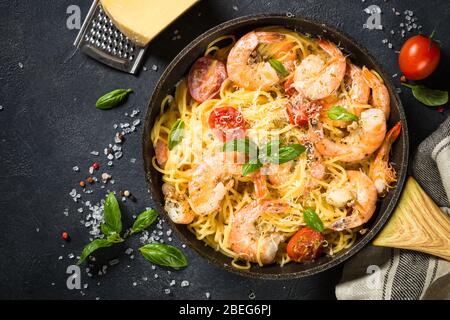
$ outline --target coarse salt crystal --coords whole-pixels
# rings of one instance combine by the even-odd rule
[[[79,167],[78,166],[74,166],[72,169],[74,170],[72,171],[78,172],[79,171]]]
[[[190,285],[189,281],[185,280],[183,280],[180,285],[182,287],[186,287]]]
[[[100,155],[99,154],[99,152],[97,151],[91,151],[90,154],[96,156]]]
[[[113,259],[108,262],[110,266],[112,266],[116,265],[120,262],[119,259]]]

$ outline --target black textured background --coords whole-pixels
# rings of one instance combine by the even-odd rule
[[[402,39],[389,33],[393,27],[396,31],[406,9],[413,10],[424,33],[430,33],[435,27],[442,42],[441,64],[437,73],[425,82],[436,88],[449,89],[449,61],[450,7],[447,0],[387,1],[376,0],[358,1],[224,1],[202,1],[180,18],[151,43],[145,64],[149,71],[143,71],[136,77],[110,69],[75,51],[72,45],[78,31],[66,29],[67,7],[72,4],[79,5],[84,18],[92,1],[43,0],[13,1],[0,0],[0,104],[3,108],[0,115],[0,298],[25,298],[146,299],[165,298],[188,299],[205,298],[205,292],[210,292],[212,299],[247,299],[252,291],[258,299],[333,299],[335,286],[342,270],[338,267],[310,278],[293,281],[260,281],[238,277],[210,265],[186,248],[191,267],[169,275],[164,269],[151,270],[149,263],[138,255],[132,260],[122,252],[128,247],[139,248],[138,238],[127,239],[127,244],[103,251],[98,257],[100,265],[112,258],[120,258],[120,264],[109,268],[106,275],[88,278],[83,271],[81,283],[90,285],[87,289],[70,291],[66,287],[66,267],[75,262],[67,257],[71,252],[77,255],[88,240],[88,231],[79,221],[86,216],[75,211],[80,205],[73,202],[68,194],[87,174],[87,167],[98,158],[88,154],[93,150],[103,151],[114,135],[113,123],[125,122],[124,113],[139,107],[141,120],[155,84],[163,69],[183,47],[202,32],[226,20],[251,13],[280,12],[310,17],[340,28],[366,46],[389,73],[399,73],[395,51],[400,49]],[[121,212],[130,220],[132,215],[151,205],[146,189],[141,160],[141,126],[136,134],[128,136],[124,148],[124,157],[108,169],[117,183],[109,188],[116,190],[129,189],[139,198],[137,203],[125,202]],[[449,112],[440,113],[415,101],[407,91],[401,95],[406,111],[410,129],[412,150],[445,119]],[[136,90],[125,106],[106,112],[96,110],[94,104],[99,95],[118,87],[130,87]],[[368,16],[362,10],[371,4],[378,4],[382,10],[383,31],[362,29]],[[96,202],[105,195],[97,188],[96,192],[82,198]],[[68,230],[73,240],[66,244],[59,238],[62,230]],[[164,292],[173,278],[177,282],[168,296]],[[381,42],[386,37],[393,43],[393,50]],[[182,39],[172,40],[174,30],[179,30]],[[186,279],[191,283],[188,287],[180,288],[180,281]],[[402,13],[399,18],[392,11],[393,6]],[[72,170],[74,164],[80,167],[79,174]],[[69,217],[62,215],[65,208],[69,208]],[[157,71],[150,70],[153,64],[159,66]],[[136,164],[129,163],[131,158],[137,158]],[[103,156],[98,161],[105,165]]]

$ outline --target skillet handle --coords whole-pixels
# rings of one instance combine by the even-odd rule
[[[406,184],[396,209],[393,214],[384,227],[374,240],[373,245],[378,246],[398,248],[414,250],[437,256],[450,261],[450,218],[443,212],[439,208],[420,186],[413,177],[408,177]]]

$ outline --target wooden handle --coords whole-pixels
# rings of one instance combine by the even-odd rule
[[[414,178],[409,177],[406,184],[396,209],[390,219],[372,243],[376,246],[390,247],[414,250],[434,255],[450,261],[450,218],[443,212],[439,208],[420,186]]]

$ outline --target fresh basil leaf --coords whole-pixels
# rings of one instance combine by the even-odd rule
[[[117,200],[113,192],[110,192],[108,195],[104,204],[104,218],[106,227],[103,228],[109,233],[115,232],[119,235],[122,230],[121,213],[119,205]]]
[[[137,233],[142,231],[147,228],[155,222],[158,216],[158,214],[155,210],[151,209],[141,213],[136,219],[131,229],[131,234]]]
[[[313,229],[319,232],[323,232],[324,228],[323,223],[320,218],[314,210],[310,208],[307,208],[303,213],[303,217],[306,224]]]
[[[283,77],[285,77],[289,75],[289,73],[284,66],[279,60],[273,59],[271,59],[268,61],[272,68]]]
[[[170,131],[168,139],[168,144],[169,150],[172,150],[176,145],[182,141],[184,134],[184,127],[185,125],[183,120],[179,119],[173,124],[173,125]]]
[[[413,85],[402,83],[402,85],[412,89],[413,96],[419,101],[424,104],[428,106],[438,106],[446,104],[448,101],[448,91],[434,90],[422,85]]]
[[[100,227],[101,232],[106,236],[108,236],[112,234],[117,233],[111,229],[108,225],[104,223],[105,224],[101,224]]]
[[[358,121],[358,117],[354,114],[347,111],[344,107],[340,106],[333,106],[333,107],[328,110],[327,109],[327,114],[330,119],[333,120],[356,121]]]
[[[256,163],[245,163],[242,168],[242,174],[243,176],[247,176],[247,175],[256,171],[260,169],[263,165],[261,162],[257,161]]]
[[[187,258],[185,256],[179,249],[171,245],[155,243],[151,243],[141,247],[139,249],[144,258],[157,265],[175,268],[182,268],[187,266],[188,264]]]
[[[289,145],[280,147],[279,150],[278,154],[273,155],[270,159],[271,163],[280,164],[282,164],[295,159],[296,158],[306,151],[306,147],[300,144],[291,144]]]
[[[122,242],[124,240],[117,234],[115,233],[109,237],[105,239],[96,239],[91,242],[85,246],[83,250],[79,260],[77,263],[77,265],[81,264],[88,256],[98,249],[103,248],[109,247],[116,243]]]
[[[255,159],[258,153],[258,148],[256,144],[251,140],[247,137],[245,138],[231,140],[225,143],[223,146],[222,150],[225,152],[234,151],[238,152],[242,152],[250,156]]]
[[[117,89],[115,90],[110,92],[104,95],[97,100],[96,104],[96,108],[104,110],[110,109],[117,106],[126,99],[126,97],[134,90],[130,89]]]
[[[272,140],[270,141],[260,148],[258,156],[259,160],[263,163],[267,163],[277,161],[274,159],[278,159],[278,157],[280,146],[280,141],[278,140]]]

